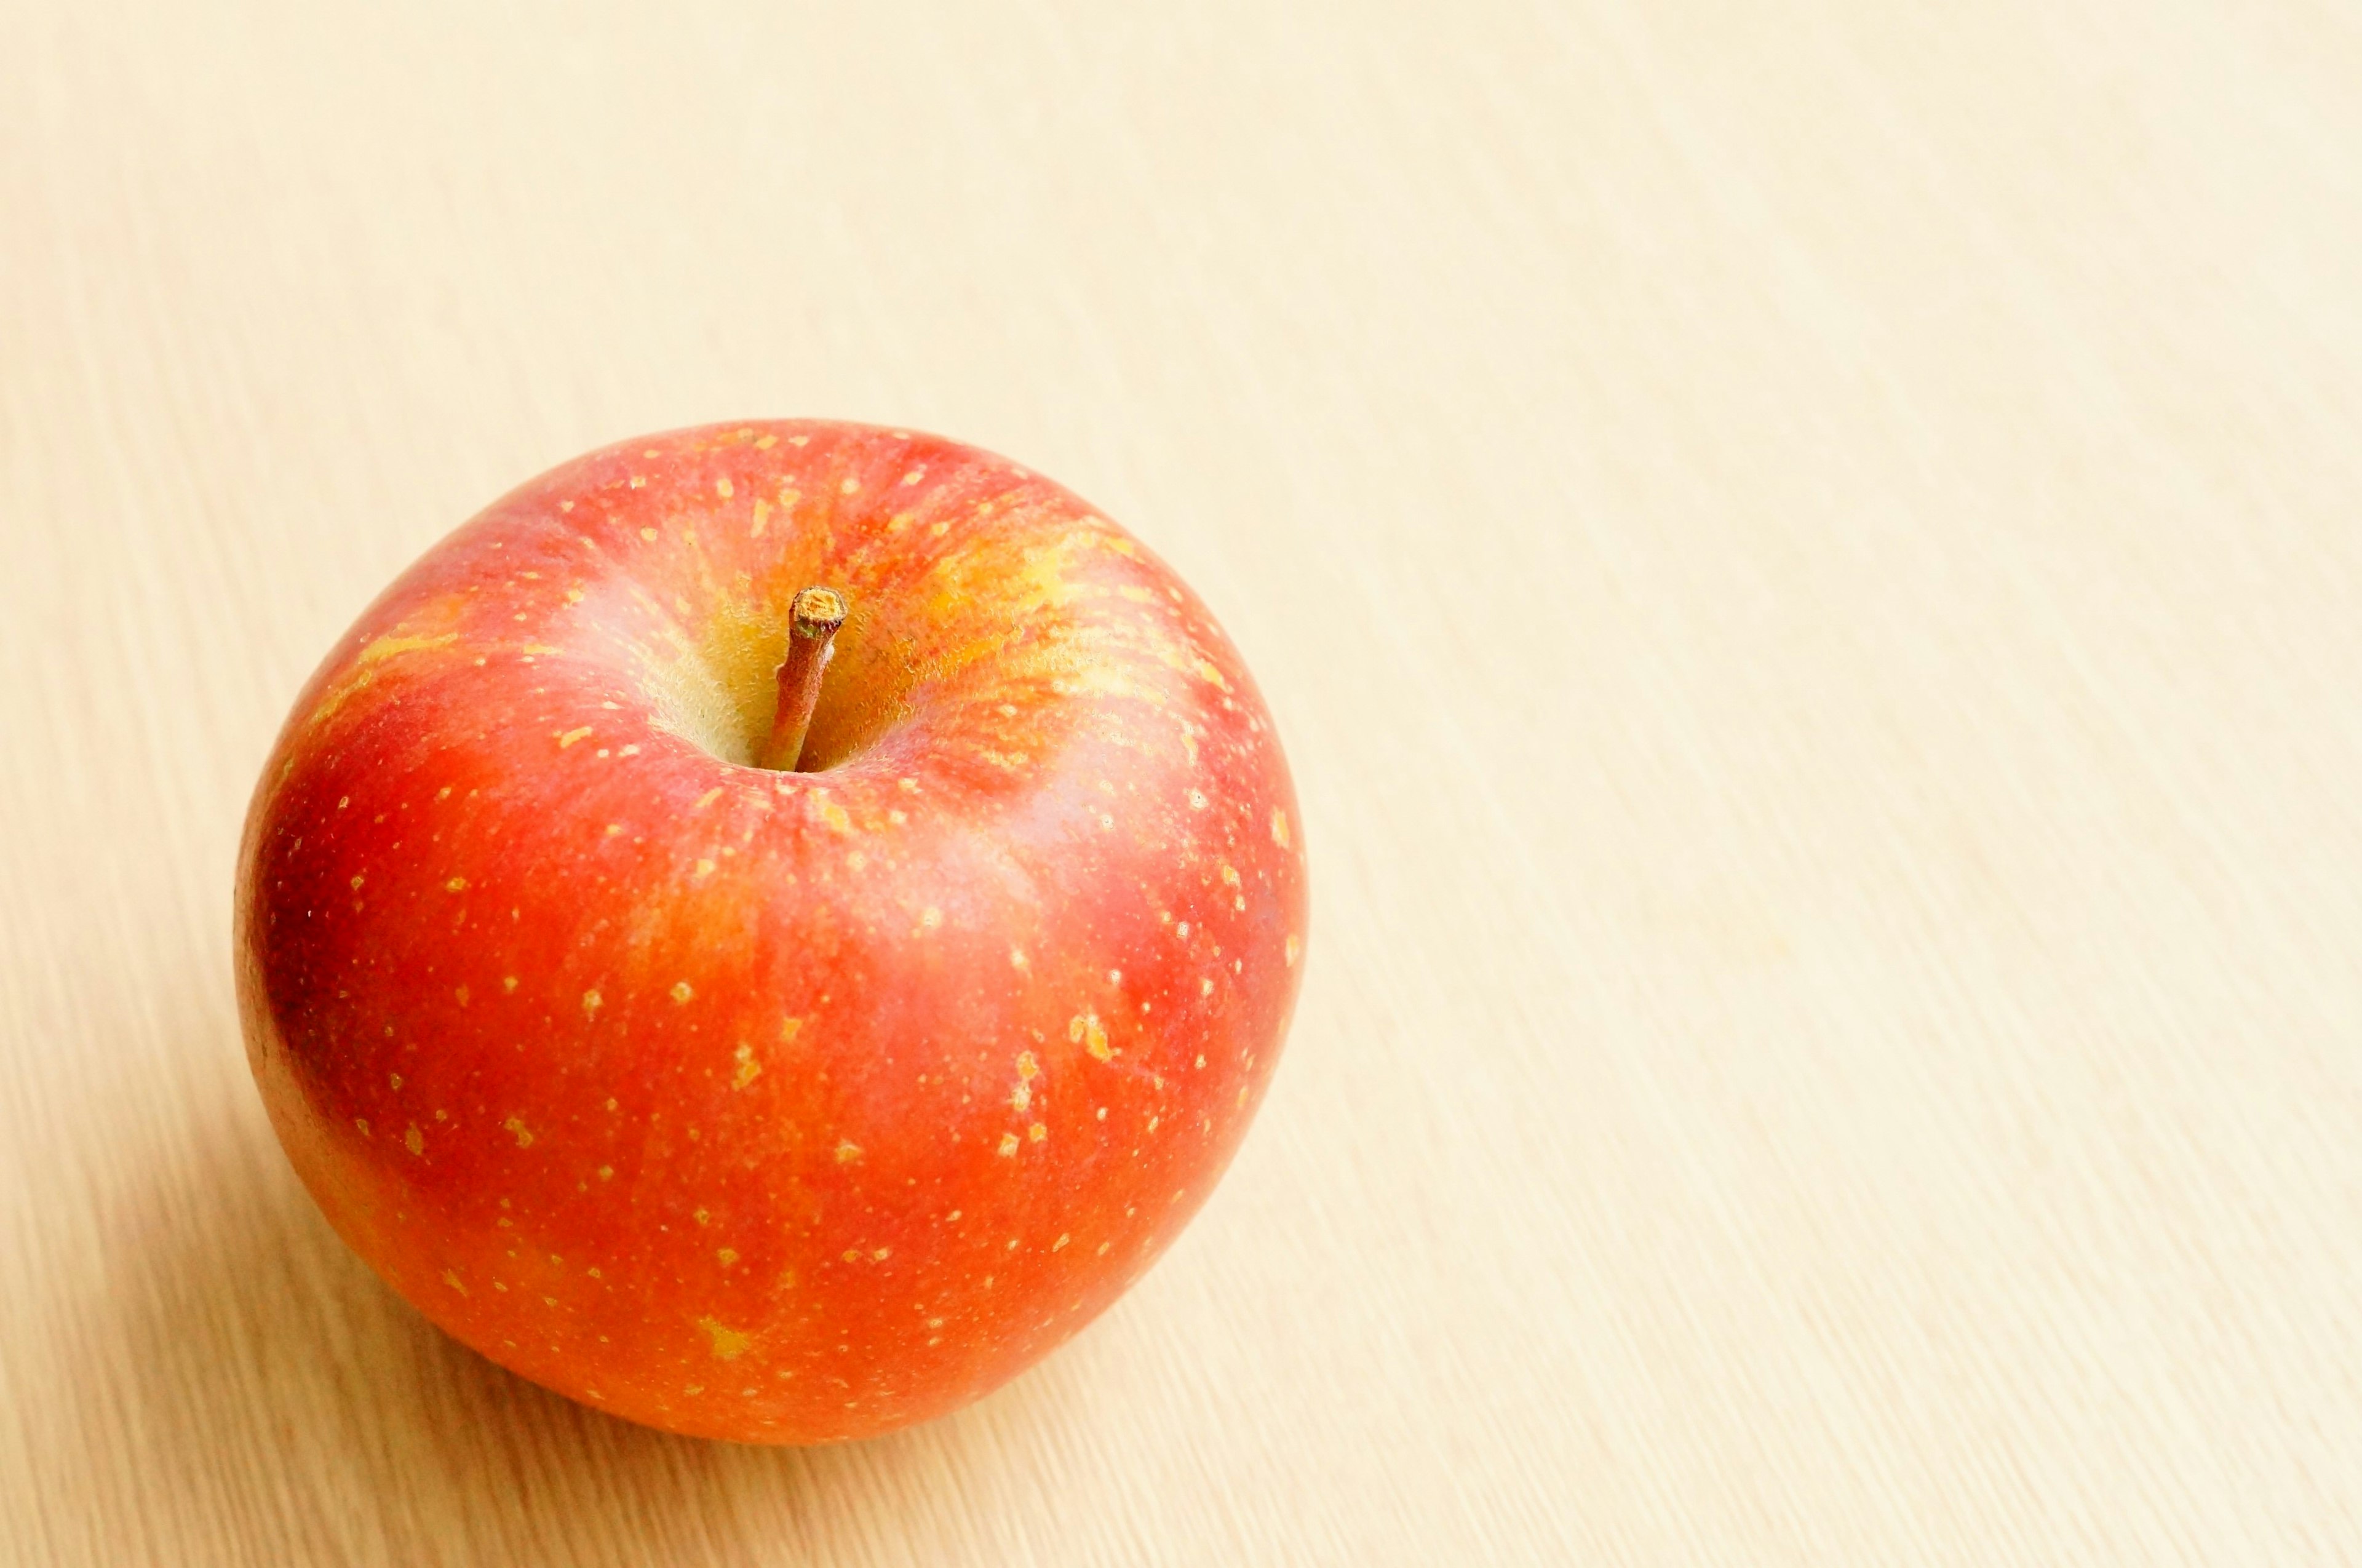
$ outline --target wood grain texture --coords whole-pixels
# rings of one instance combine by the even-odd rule
[[[0,0],[0,1558],[28,1563],[2300,1563],[2362,1557],[2362,22],[2325,0],[1728,6],[1667,0],[1486,5],[519,7]],[[237,1046],[226,943],[231,855],[251,777],[300,679],[374,591],[427,544],[518,479],[608,438],[742,414],[840,415],[943,430],[1054,474],[1151,540],[1223,614],[1277,709],[1305,799],[1316,890],[1306,1002],[1263,1121],[1204,1217],[1126,1303],[1041,1369],[964,1416],[857,1448],[764,1452],[663,1438],[565,1405],[441,1341],[339,1246],[271,1143]]]

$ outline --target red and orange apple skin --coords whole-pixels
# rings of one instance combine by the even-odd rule
[[[337,1230],[392,1286],[455,1338],[534,1381],[612,1413],[679,1432],[767,1443],[856,1439],[954,1410],[1021,1371],[1109,1305],[1202,1204],[1245,1132],[1276,1061],[1302,970],[1308,881],[1296,801],[1273,723],[1240,657],[1202,603],[1151,553],[1071,493],[1000,458],[937,437],[834,423],[772,422],[679,431],[595,452],[524,485],[435,547],[370,608],[303,691],[268,763],[247,820],[236,891],[236,956],[248,1060],[292,1163]],[[821,583],[851,598],[800,773],[753,767],[796,591]]]

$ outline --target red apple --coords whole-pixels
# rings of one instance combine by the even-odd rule
[[[240,851],[235,947],[248,1058],[281,1141],[330,1222],[392,1286],[454,1337],[528,1378],[604,1410],[675,1431],[772,1443],[855,1439],[951,1411],[1017,1374],[1106,1309],[1201,1205],[1240,1142],[1275,1063],[1297,989],[1308,906],[1301,829],[1277,734],[1236,649],[1173,571],[1073,494],[1002,459],[941,438],[841,424],[783,422],[700,428],[610,447],[527,482],[436,547],[366,612],[302,692],[257,788]],[[756,765],[773,735],[782,663],[805,682],[824,661],[798,770]],[[789,660],[791,605],[809,586],[842,594],[833,657]]]

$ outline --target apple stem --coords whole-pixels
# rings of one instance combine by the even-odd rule
[[[847,616],[846,600],[833,589],[809,586],[796,595],[791,604],[791,625],[786,658],[777,673],[778,701],[769,735],[757,758],[758,766],[776,770],[797,770],[820,692],[823,669],[833,656],[833,638]]]

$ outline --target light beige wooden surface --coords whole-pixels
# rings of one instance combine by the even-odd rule
[[[0,61],[0,1555],[23,1563],[2325,1563],[2362,1553],[2362,20],[2334,0],[1696,4],[785,6],[3,3]],[[1227,618],[1282,718],[1308,817],[1317,902],[1305,1004],[1267,1110],[1217,1200],[1153,1275],[1073,1347],[966,1416],[856,1449],[762,1452],[668,1439],[570,1408],[440,1341],[340,1248],[293,1182],[261,1119],[235,1040],[226,932],[233,845],[252,774],[301,678],[385,579],[509,483],[611,437],[748,413],[866,417],[975,439],[1063,479],[1152,540]]]

